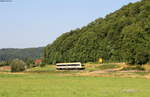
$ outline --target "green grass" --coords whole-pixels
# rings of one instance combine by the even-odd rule
[[[88,71],[95,71],[100,70],[113,69],[121,67],[120,66],[113,64],[101,64],[97,65],[93,64],[90,64],[90,66],[87,66],[86,69]],[[93,65],[93,66],[92,67],[92,65]]]
[[[142,76],[149,74],[150,72],[136,72],[134,73]]]
[[[21,75],[15,74],[17,75],[11,74],[0,74],[0,88],[1,86],[0,93],[0,97],[150,97],[150,80],[145,79],[133,78],[115,78],[109,77],[111,78],[103,77],[85,77],[79,76],[81,77],[75,76],[61,76],[49,74],[39,74],[41,73],[35,74],[22,74]]]
[[[80,76],[75,76],[73,75],[80,72],[84,72],[85,71],[56,71],[55,66],[47,66],[42,68],[40,67],[33,68],[26,71],[25,74],[0,74],[0,97],[150,97],[150,80],[142,78],[131,78],[111,77],[100,77]],[[100,70],[114,68],[119,68],[115,66],[117,65],[109,64],[110,65],[105,64],[103,65],[98,65],[92,66],[94,65],[89,65],[89,67],[93,66],[92,68],[95,70]],[[142,76],[149,73],[145,73],[141,72],[139,73],[135,73]],[[64,75],[66,74],[71,74],[69,75]]]
[[[85,66],[86,69],[84,69],[91,72],[92,71],[102,70],[111,69],[119,68],[120,66],[119,65],[107,63],[103,64],[98,64],[94,63],[96,64],[92,63],[87,63]]]
[[[119,66],[114,64],[104,64],[100,66],[99,67],[100,70],[110,69],[119,68]]]
[[[80,72],[80,70],[78,71],[79,70],[71,71],[66,71],[68,70],[61,71],[57,71],[55,66],[53,65],[48,65],[44,67],[38,67],[32,68],[26,71],[26,73],[34,73],[47,74],[54,74],[52,75],[57,74],[55,75],[62,74],[72,74]]]
[[[141,66],[128,66],[130,67],[126,67],[121,70],[139,70],[144,71],[145,69]]]

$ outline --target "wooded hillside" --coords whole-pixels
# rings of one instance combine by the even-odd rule
[[[98,60],[98,58],[102,58],[106,61],[117,62],[127,62],[131,64],[144,64],[148,62],[149,62],[150,58],[150,0],[144,0],[135,3],[131,3],[112,13],[108,15],[104,18],[100,18],[90,23],[86,26],[79,29],[73,30],[69,32],[65,33],[59,37],[51,44],[50,44],[45,48],[44,53],[45,60],[47,63],[66,62],[72,62],[76,61],[85,62],[94,62]]]
[[[12,60],[17,58],[23,60],[29,60],[27,59],[32,60],[38,58],[43,57],[43,49],[45,48],[41,47],[38,47],[40,48],[33,48],[19,49],[0,49],[0,61],[7,61]]]

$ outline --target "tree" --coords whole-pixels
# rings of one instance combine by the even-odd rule
[[[26,65],[24,61],[18,59],[14,59],[11,63],[11,72],[20,72],[25,71],[26,67]]]

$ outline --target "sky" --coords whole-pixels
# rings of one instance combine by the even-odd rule
[[[21,48],[38,47],[45,46],[51,43],[58,37],[63,33],[68,32],[71,30],[85,26],[89,23],[96,19],[101,17],[105,17],[108,14],[117,10],[123,6],[129,4],[127,3],[133,2],[140,1],[138,0],[12,0],[12,2],[0,2],[0,48]]]

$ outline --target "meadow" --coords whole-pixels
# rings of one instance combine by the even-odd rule
[[[0,75],[0,97],[149,97],[150,93],[150,80],[145,78],[137,77],[133,78],[123,77],[114,76],[110,77],[106,77],[88,76],[81,76],[77,74],[80,73],[84,73],[92,70],[78,71],[57,71],[55,70],[55,66],[47,66],[47,67],[40,68],[42,67],[33,68],[22,73],[7,73],[10,71],[1,72]],[[102,67],[97,67],[102,69],[109,67],[100,66]],[[116,68],[116,66],[111,65],[111,68]],[[91,68],[90,64],[88,66]],[[93,67],[94,68],[97,70],[97,68]],[[141,74],[144,75],[145,73]]]

